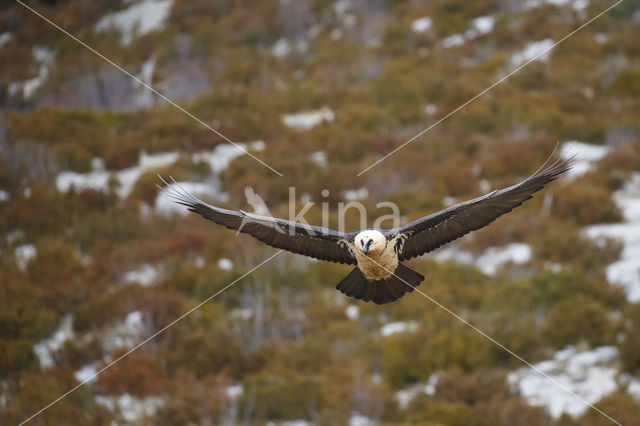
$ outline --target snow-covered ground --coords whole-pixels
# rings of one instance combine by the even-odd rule
[[[353,201],[361,199],[365,199],[369,197],[369,192],[367,188],[363,187],[358,189],[346,190],[342,193],[342,197],[347,201]]]
[[[425,383],[417,383],[405,389],[400,390],[395,393],[395,397],[398,402],[398,404],[401,409],[405,409],[413,399],[421,394],[425,394],[431,396],[435,395],[436,391],[436,387],[440,377],[440,372],[434,372]]]
[[[354,320],[358,320],[360,315],[359,308],[357,305],[349,305],[345,310],[345,314],[349,319]]]
[[[595,163],[600,160],[609,153],[610,149],[608,146],[591,144],[575,141],[570,141],[562,144],[559,153],[560,157],[565,160],[569,160],[573,158],[572,163],[572,167],[565,175],[564,179],[572,180],[584,174],[593,169]]]
[[[332,122],[335,118],[335,113],[330,109],[326,107],[317,110],[300,112],[299,113],[285,114],[282,117],[282,121],[286,126],[300,130],[308,130],[324,122]]]
[[[508,262],[511,262],[515,264],[524,264],[530,261],[532,255],[532,251],[529,245],[521,243],[513,243],[503,247],[495,247],[489,248],[479,257],[475,261],[476,265],[487,275],[493,275],[498,271],[500,267]]]
[[[432,26],[432,22],[433,24],[432,18],[428,17],[423,17],[412,21],[411,26],[412,30],[417,33],[424,33],[428,31]]]
[[[488,15],[478,17],[472,20],[469,27],[464,34],[454,34],[441,40],[439,44],[440,47],[446,49],[462,45],[467,41],[472,40],[478,36],[488,34],[492,32],[495,24],[495,17]]]
[[[549,59],[554,41],[553,39],[548,38],[542,40],[528,43],[523,50],[512,55],[510,62],[510,68],[515,69],[527,62],[533,60],[543,62],[547,61]]]
[[[10,41],[11,41],[12,37],[11,33],[8,31],[4,31],[6,32],[0,33],[0,47],[4,46],[6,44]]]
[[[545,4],[553,5],[558,7],[571,5],[572,9],[580,12],[585,10],[589,5],[589,0],[528,0],[524,2],[523,1],[522,6],[525,10],[534,8],[539,7]]]
[[[65,341],[72,339],[74,335],[72,326],[73,322],[73,316],[70,313],[63,318],[59,327],[51,336],[34,345],[34,351],[38,357],[41,368],[47,368],[53,366],[54,364],[52,353],[62,348]]]
[[[145,172],[155,169],[165,167],[174,163],[178,160],[179,156],[178,152],[171,152],[155,154],[150,155],[142,152],[139,159],[139,165],[115,172],[105,171],[101,159],[93,159],[92,164],[93,170],[89,173],[79,173],[68,171],[59,173],[56,180],[57,189],[62,192],[66,192],[74,188],[78,190],[94,189],[100,191],[107,191],[109,187],[109,182],[112,176],[116,178],[120,184],[117,190],[118,197],[126,198],[130,193],[139,177]]]
[[[124,45],[129,44],[136,35],[143,35],[162,27],[170,12],[173,0],[144,0],[133,4],[123,10],[106,15],[97,22],[94,28],[96,32],[100,32],[111,29],[115,29],[121,32],[121,41]]]
[[[97,158],[92,161],[92,171],[88,173],[79,173],[68,171],[59,173],[56,180],[56,185],[59,191],[66,192],[74,188],[78,190],[91,189],[101,191],[107,191],[112,177],[119,183],[116,193],[121,199],[128,197],[138,179],[143,173],[168,166],[175,163],[179,158],[179,153],[175,152],[148,154],[141,152],[138,165],[133,167],[117,171],[111,171],[105,170],[102,160]],[[263,150],[265,146],[264,141],[257,141],[250,144],[238,143],[234,144],[219,144],[213,150],[196,153],[192,156],[192,161],[197,162],[203,161],[208,163],[214,175],[211,184],[182,182],[180,186],[196,195],[208,195],[222,201],[226,200],[226,194],[220,192],[218,174],[225,170],[234,158],[244,155],[248,150],[257,151]],[[160,194],[156,202],[156,207],[162,212],[184,211],[184,209],[177,209],[172,201],[165,194]]]
[[[544,361],[533,365],[538,369],[554,379],[575,394],[592,404],[618,389],[616,378],[618,369],[615,363],[618,353],[617,347],[612,346],[602,346],[592,350],[580,351],[571,346],[557,352],[552,360]],[[508,374],[507,379],[509,384],[524,397],[528,404],[547,408],[552,417],[557,418],[564,413],[577,417],[581,415],[589,408],[584,402],[572,395],[550,380],[531,368],[523,368]]]
[[[82,367],[74,372],[74,376],[79,383],[87,382],[95,380],[97,371],[96,363],[90,363],[92,364],[87,364]]]
[[[249,151],[262,151],[265,147],[265,142],[260,140],[249,144],[242,143],[228,144],[227,143],[217,145],[212,151],[202,151],[193,155],[192,160],[195,162],[203,161],[208,163],[213,173],[217,175],[228,168],[232,160],[245,154]]]
[[[220,269],[229,271],[230,270],[233,268],[233,261],[227,258],[222,258],[220,259],[219,259],[217,264]]]
[[[183,206],[175,202],[168,194],[173,191],[179,192],[185,191],[197,197],[210,197],[219,201],[223,201],[226,199],[219,197],[218,190],[215,185],[197,182],[179,182],[175,183],[172,183],[167,186],[165,191],[161,191],[156,198],[155,203],[155,208],[158,213],[168,215],[175,213],[186,215],[190,212]]]
[[[141,340],[143,336],[145,328],[142,311],[133,311],[126,315],[124,320],[117,323],[113,326],[105,330],[101,334],[101,338],[105,351],[111,352],[122,347],[131,348]]]
[[[440,43],[441,47],[446,49],[459,46],[463,44],[466,40],[463,34],[454,34],[452,35],[447,37],[443,39]]]
[[[14,249],[14,253],[17,265],[18,265],[19,269],[24,270],[31,259],[35,258],[37,255],[37,250],[33,244],[26,244],[18,246]]]
[[[126,272],[124,277],[124,281],[128,283],[132,283],[136,282],[144,286],[150,286],[154,284],[158,279],[161,275],[159,268],[152,265],[148,263],[146,263],[137,268],[137,269]]]
[[[288,55],[291,51],[291,47],[289,41],[285,38],[281,38],[272,46],[271,51],[272,55],[276,57],[283,57]]]
[[[349,426],[373,426],[377,424],[378,424],[378,422],[368,417],[356,412],[354,412],[351,416],[349,420]]]
[[[413,321],[398,321],[396,322],[392,322],[386,324],[380,328],[380,334],[385,337],[387,337],[393,334],[405,332],[412,332],[417,330],[417,323]]]
[[[614,200],[621,210],[625,221],[623,223],[595,225],[587,227],[584,231],[587,236],[597,241],[603,238],[612,238],[622,241],[624,245],[620,259],[607,267],[607,278],[610,282],[621,285],[625,290],[628,300],[633,303],[640,302],[640,172],[634,172],[630,181],[625,184],[623,188],[614,192],[613,196]]]
[[[15,96],[19,95],[24,99],[28,99],[32,97],[34,93],[38,90],[49,76],[49,66],[54,58],[54,53],[47,48],[40,46],[34,46],[32,50],[32,54],[37,67],[38,67],[38,76],[22,81],[11,82],[8,87],[9,96]]]
[[[311,159],[314,163],[320,167],[326,167],[328,164],[328,157],[326,152],[324,151],[316,151],[311,154]]]
[[[110,396],[96,395],[95,401],[106,408],[113,413],[121,415],[126,422],[132,423],[136,423],[147,417],[152,416],[164,405],[164,399],[156,396],[152,396],[141,398],[127,394],[116,396]]]
[[[524,264],[530,261],[532,253],[530,246],[523,243],[513,243],[502,247],[491,247],[485,250],[482,255],[477,257],[471,252],[460,249],[455,246],[450,246],[434,251],[433,258],[438,262],[452,261],[462,264],[472,264],[476,266],[488,275],[495,275],[501,267],[509,262],[516,264]]]
[[[488,34],[492,32],[495,24],[495,17],[488,15],[486,16],[482,16],[474,19],[471,23],[471,30],[475,31],[476,34],[470,33],[474,35],[479,35]]]

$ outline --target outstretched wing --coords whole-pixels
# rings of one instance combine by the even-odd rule
[[[389,231],[387,235],[388,239],[396,238],[396,250],[401,261],[425,254],[472,231],[479,229],[487,225],[502,215],[510,211],[532,197],[534,193],[542,189],[544,185],[552,181],[571,167],[570,161],[557,161],[545,168],[546,163],[534,174],[518,184],[501,190],[497,190],[478,198],[457,204],[439,212],[416,220],[401,227]]]
[[[177,203],[184,205],[191,211],[228,228],[247,234],[271,246],[326,261],[349,264],[355,264],[356,261],[349,248],[347,242],[353,239],[352,235],[338,232],[325,228],[298,223],[278,218],[225,209],[207,204],[185,190],[175,181],[170,185],[163,180],[166,186],[163,190]]]

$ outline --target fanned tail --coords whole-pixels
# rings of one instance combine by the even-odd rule
[[[412,269],[401,263],[400,263],[392,276],[387,279],[372,281],[366,279],[358,267],[355,267],[335,288],[346,295],[366,302],[371,301],[379,305],[396,301],[406,293],[411,292],[424,280],[424,276]]]

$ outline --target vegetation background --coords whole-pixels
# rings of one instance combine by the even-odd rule
[[[410,263],[427,277],[420,289],[532,363],[553,359],[559,350],[587,351],[602,347],[614,348],[606,367],[612,369],[615,386],[592,402],[624,425],[640,424],[640,405],[629,385],[640,376],[640,306],[607,276],[607,266],[619,259],[624,246],[618,241],[588,238],[584,227],[626,220],[615,194],[640,171],[638,112],[640,108],[640,1],[627,0],[359,178],[356,174],[524,62],[529,43],[559,39],[611,5],[611,1],[419,0],[394,1],[236,0],[51,0],[26,3],[232,140],[247,143],[251,152],[285,175],[281,177],[246,155],[230,155],[225,141],[17,3],[5,1],[0,10],[0,425],[20,422],[274,253],[273,249],[160,203],[156,174],[207,184],[209,198],[228,208],[247,209],[243,188],[251,185],[276,215],[288,216],[288,188],[295,185],[299,200],[316,201],[308,220],[320,225],[322,201],[335,213],[339,203],[359,196],[374,220],[377,202],[394,201],[407,221],[520,180],[538,168],[559,141],[581,140],[608,154],[581,175],[557,181],[519,209],[454,245],[472,260],[427,256]],[[35,418],[33,424],[96,424],[469,425],[598,425],[611,423],[593,410],[559,413],[526,397],[508,377],[522,368],[522,363],[416,292],[391,305],[377,306],[348,299],[333,288],[349,268],[281,254]],[[523,262],[502,264],[495,273],[482,269],[481,255],[515,242],[528,245],[532,254]]]

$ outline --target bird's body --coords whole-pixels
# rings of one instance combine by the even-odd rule
[[[347,295],[362,300],[382,304],[394,301],[411,291],[425,279],[421,274],[406,266],[402,262],[429,252],[474,230],[482,228],[500,216],[520,205],[543,187],[570,168],[570,163],[557,161],[545,169],[541,168],[531,176],[518,184],[450,207],[434,214],[423,217],[398,228],[390,229],[370,229],[352,233],[344,233],[321,227],[307,225],[278,218],[225,209],[207,204],[177,186],[170,194],[177,202],[206,218],[236,231],[248,234],[271,246],[326,261],[357,265],[338,285],[337,289]]]
[[[351,244],[351,250],[356,259],[358,267],[367,280],[379,280],[389,278],[395,271],[398,265],[398,257],[394,245],[396,241],[390,241],[378,230],[366,230],[357,234]]]

